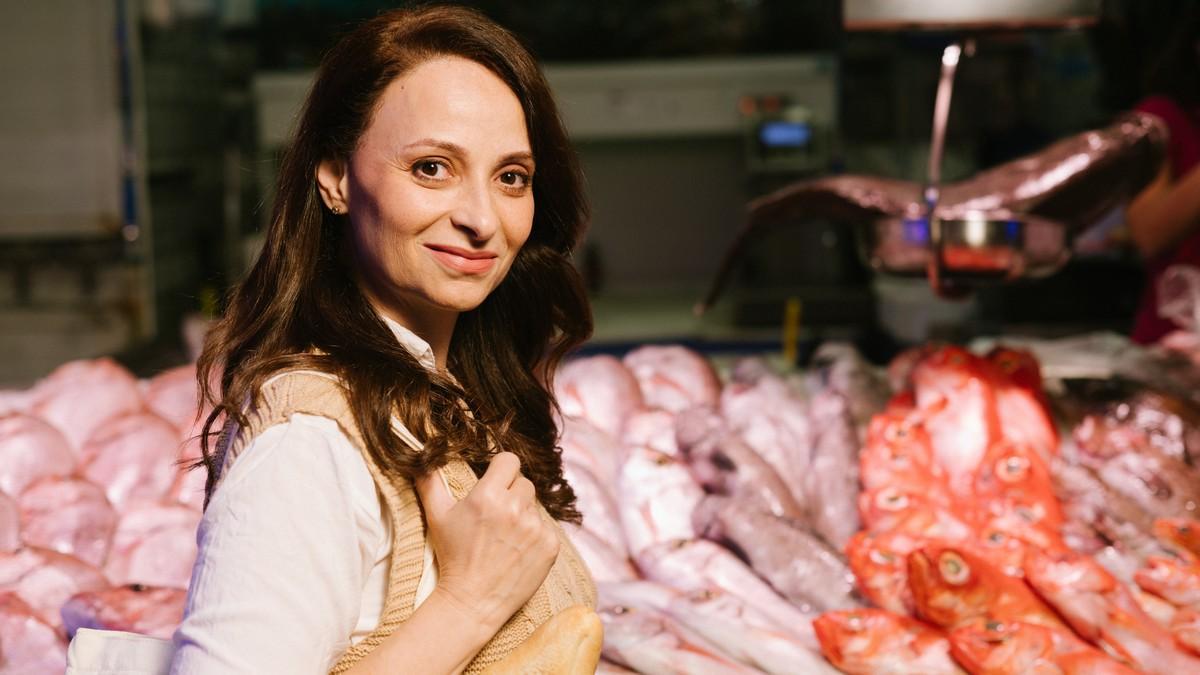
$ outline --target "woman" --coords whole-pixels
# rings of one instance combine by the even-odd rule
[[[1200,155],[1200,7],[1190,1],[1175,7],[1155,7],[1171,18],[1171,30],[1148,63],[1141,86],[1148,94],[1134,108],[1139,111],[1154,114],[1164,121],[1170,133],[1168,160],[1158,178],[1130,203],[1126,215],[1131,237],[1146,264],[1147,280],[1138,308],[1132,337],[1137,342],[1147,344],[1156,342],[1179,326],[1158,314],[1158,281],[1168,267],[1180,264],[1200,266]]]
[[[199,381],[216,411],[207,419],[206,438],[220,419],[229,420],[214,451],[205,450],[210,490],[184,620],[177,634],[172,673],[473,672],[499,660],[550,616],[570,605],[595,604],[593,582],[554,520],[578,521],[573,492],[563,479],[549,381],[560,358],[589,335],[592,324],[585,294],[569,258],[588,218],[579,171],[546,83],[533,59],[511,34],[472,10],[436,7],[387,13],[365,22],[335,45],[320,67],[280,173],[276,203],[262,253],[211,335],[199,363]]]

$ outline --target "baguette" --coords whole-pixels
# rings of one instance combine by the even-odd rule
[[[603,638],[603,626],[597,614],[589,608],[581,605],[567,608],[544,623],[502,660],[490,666],[484,671],[485,675],[594,675],[599,660]]]

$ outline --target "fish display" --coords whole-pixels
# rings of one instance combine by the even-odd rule
[[[929,343],[902,353],[884,369],[866,362],[849,344],[823,344],[806,372],[781,372],[767,359],[750,357],[720,365],[681,346],[645,346],[623,355],[573,358],[557,374],[559,446],[583,522],[563,526],[598,585],[605,635],[599,672],[704,673],[1160,673],[1200,672],[1200,526],[1194,518],[1200,499],[1200,401],[1179,391],[1182,376],[1146,366],[1144,378],[1044,380],[1064,368],[1019,345],[990,344],[980,349]],[[168,637],[178,623],[193,561],[205,472],[184,470],[199,454],[194,366],[182,366],[142,382],[110,360],[68,363],[28,390],[3,393],[0,407],[0,657],[31,672],[63,662],[67,638],[81,626]]]

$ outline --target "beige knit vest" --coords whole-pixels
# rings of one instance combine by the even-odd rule
[[[413,613],[416,591],[422,573],[425,538],[424,520],[416,493],[410,481],[395,481],[386,477],[367,452],[340,383],[330,375],[309,371],[295,371],[275,378],[264,386],[256,406],[247,412],[247,426],[223,436],[218,446],[217,465],[220,469],[213,491],[232,462],[254,437],[269,427],[287,421],[294,412],[331,418],[359,450],[390,513],[394,537],[384,606],[378,628],[344,653],[332,669],[333,674],[344,673],[381,643]],[[596,591],[590,573],[576,550],[555,521],[543,510],[543,517],[555,525],[561,543],[558,557],[542,585],[522,608],[500,629],[467,666],[466,673],[481,673],[490,665],[500,660],[531,635],[536,628],[562,610],[575,605],[596,606]],[[454,459],[441,469],[454,497],[461,500],[474,486],[478,479],[465,461]]]

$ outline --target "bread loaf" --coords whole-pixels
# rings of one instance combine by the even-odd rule
[[[599,660],[603,638],[603,626],[597,614],[588,607],[580,605],[567,608],[544,623],[502,660],[490,666],[484,671],[486,675],[594,675]]]

